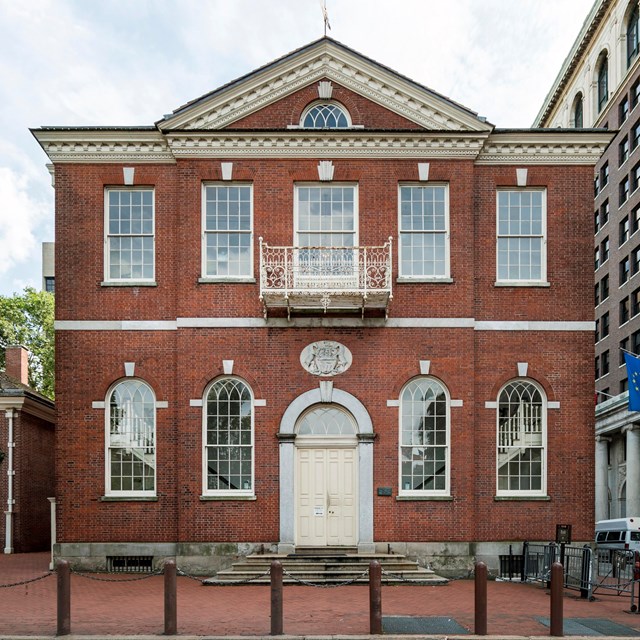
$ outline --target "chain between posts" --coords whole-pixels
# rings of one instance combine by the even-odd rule
[[[23,580],[14,583],[0,584],[0,588],[6,588],[20,586],[35,582],[47,578],[55,573],[50,571],[38,577]]]
[[[266,571],[266,572],[250,578],[242,580],[232,581],[226,581],[217,583],[217,585],[238,585],[249,584],[253,582],[269,575],[271,571]],[[206,579],[202,579],[191,575],[178,568],[177,571],[178,575],[193,580],[200,582],[205,585]]]
[[[333,584],[319,583],[315,583],[308,581],[304,580],[293,575],[283,568],[283,573],[296,582],[308,586],[320,588],[333,588],[353,584],[368,574],[369,570],[367,569],[358,575],[354,578],[340,583]]]

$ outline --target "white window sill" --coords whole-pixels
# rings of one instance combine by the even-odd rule
[[[217,494],[219,495],[202,495],[199,497],[200,501],[254,501],[258,498],[254,494],[250,495],[235,494],[223,495]]]
[[[147,281],[128,280],[124,281],[104,281],[100,283],[102,287],[156,287],[157,283],[154,281]]]
[[[154,495],[106,495],[100,497],[100,502],[111,502],[134,501],[158,502],[158,497]]]
[[[550,287],[550,283],[546,281],[496,281],[494,284],[495,287],[533,287],[546,288]]]
[[[549,501],[552,499],[546,495],[494,495],[494,501]]]
[[[198,284],[204,284],[235,283],[233,284],[247,283],[256,284],[256,279],[252,277],[202,277],[198,279]]]
[[[396,278],[396,283],[400,284],[404,284],[437,283],[441,283],[445,284],[454,282],[453,278],[449,277],[414,277],[400,276]]]
[[[396,501],[453,501],[453,497],[449,495],[411,495],[404,494],[396,496]]]

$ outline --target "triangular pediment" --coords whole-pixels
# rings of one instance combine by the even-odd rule
[[[235,123],[290,96],[315,82],[327,80],[359,95],[425,130],[439,131],[486,132],[493,129],[492,125],[482,120],[472,111],[329,38],[322,38],[179,108],[156,124],[163,132],[216,130],[232,128]]]

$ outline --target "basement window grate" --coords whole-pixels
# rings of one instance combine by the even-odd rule
[[[152,572],[153,568],[153,556],[107,556],[107,562],[106,564],[108,572],[139,573],[143,573]]]

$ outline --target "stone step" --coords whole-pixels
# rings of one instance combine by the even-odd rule
[[[286,585],[298,582],[306,582],[316,584],[341,584],[347,582],[368,583],[369,579],[368,573],[369,565],[372,560],[377,560],[382,568],[382,584],[400,584],[408,582],[415,584],[446,584],[447,580],[399,554],[339,554],[323,548],[321,554],[268,554],[247,556],[243,561],[233,564],[230,568],[218,572],[217,575],[204,581],[208,585],[230,585],[250,582],[254,584],[268,584],[270,580],[269,573],[272,561],[277,560],[282,564],[284,572],[283,581]]]

